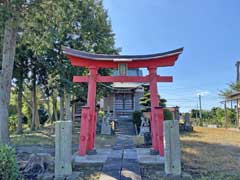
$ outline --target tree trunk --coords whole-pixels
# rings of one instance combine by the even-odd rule
[[[52,101],[53,105],[52,103],[53,107],[53,111],[51,121],[54,121],[52,120],[57,121],[58,120],[57,107],[57,97],[56,99],[55,95],[53,91],[52,97]]]
[[[48,121],[52,120],[51,119],[50,105],[50,96],[48,96],[47,99],[47,109],[48,117]]]
[[[60,96],[60,119],[61,121],[64,120],[64,113],[65,115],[64,110],[64,96],[63,94],[61,98]]]
[[[6,21],[5,26],[3,42],[3,50],[2,55],[3,53],[2,60],[2,69],[0,73],[0,144],[9,144],[10,140],[9,136],[8,121],[9,111],[8,113],[10,97],[11,86],[11,82],[13,70],[14,61],[16,46],[16,31],[17,33],[15,21],[11,18]]]
[[[71,111],[70,107],[71,109],[70,103],[71,105],[71,94],[69,92],[65,92],[65,109],[66,111],[65,120],[70,121],[72,121],[72,116]]]
[[[36,76],[35,69],[33,69],[33,70],[32,74],[33,72],[32,87],[31,91],[32,95],[32,117],[31,130],[34,131],[34,130],[39,128],[40,126],[38,111],[37,102],[37,97],[36,82]]]
[[[22,112],[22,103],[23,93],[23,89],[22,78],[20,78],[20,79],[17,95],[17,111],[18,123],[17,130],[17,134],[21,134],[23,133],[22,124],[23,117]]]
[[[225,100],[224,104],[224,108],[225,120],[225,128],[229,127],[228,126],[228,118],[227,107],[227,103]]]

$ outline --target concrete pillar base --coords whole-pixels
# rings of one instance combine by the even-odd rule
[[[150,155],[159,155],[159,151],[155,150],[152,148],[150,150]]]
[[[93,150],[88,150],[87,153],[87,155],[96,155],[97,153],[96,149],[91,149]]]

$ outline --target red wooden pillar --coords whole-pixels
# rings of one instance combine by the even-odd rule
[[[162,107],[155,107],[155,117],[157,124],[157,138],[158,148],[160,156],[164,156],[164,146],[163,137],[164,139],[163,134],[163,122],[164,118],[163,109]]]
[[[96,136],[96,132],[97,118],[97,112],[95,112],[94,115],[93,128],[93,143],[91,149],[95,148],[94,147],[95,140]]]
[[[96,87],[97,69],[98,71],[97,67],[93,66],[90,66],[89,69],[88,90],[88,98],[87,103],[90,109],[89,129],[89,138],[87,146],[87,150],[90,150],[94,148],[95,136],[95,130],[96,122],[95,120],[96,112],[95,108],[96,104]]]
[[[148,70],[149,70],[150,82],[150,90],[151,108],[151,127],[152,139],[152,143],[153,149],[157,151],[159,150],[158,146],[157,135],[157,123],[158,123],[156,118],[155,117],[155,107],[158,107],[159,105],[159,101],[157,89],[157,76],[156,72],[157,68],[155,67],[149,67]]]
[[[88,141],[89,139],[88,135],[89,127],[89,113],[90,111],[89,107],[85,106],[86,107],[82,107],[82,111],[81,124],[80,139],[79,148],[78,152],[80,156],[82,156],[86,155]]]

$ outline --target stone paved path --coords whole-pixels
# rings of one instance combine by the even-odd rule
[[[134,145],[132,139],[132,135],[134,135],[134,130],[132,122],[126,121],[125,122],[121,122],[119,125],[119,129],[117,133],[116,143],[115,144],[112,148],[112,150],[105,163],[103,167],[102,173],[100,177],[100,180],[141,180],[141,174],[139,165],[137,159],[137,153],[135,149],[134,150]]]

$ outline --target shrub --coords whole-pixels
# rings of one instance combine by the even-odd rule
[[[1,145],[0,148],[0,179],[3,180],[15,180],[19,178],[19,173],[14,149],[6,145]]]
[[[98,114],[100,118],[103,118],[105,114],[105,112],[101,110],[97,112],[99,113]]]
[[[142,112],[140,111],[136,111],[134,112],[133,113],[133,123],[136,124],[138,131],[138,133],[141,125],[141,120]]]
[[[171,111],[167,109],[164,109],[163,114],[164,112],[164,120],[173,120],[173,115]]]

